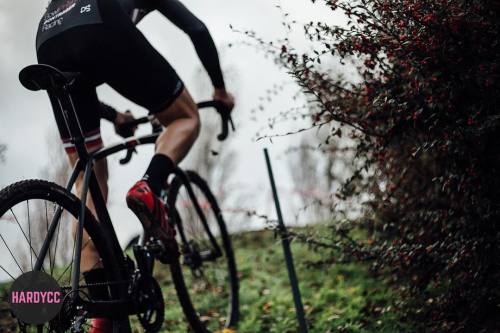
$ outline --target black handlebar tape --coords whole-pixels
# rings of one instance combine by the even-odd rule
[[[228,122],[225,116],[221,115],[222,119],[222,131],[217,137],[219,141],[223,141],[227,138],[229,133]]]
[[[138,118],[132,121],[128,122],[122,125],[132,128],[141,124],[147,123],[150,122],[150,118],[146,116],[147,117]]]
[[[198,103],[197,104],[198,108],[206,108],[213,107],[217,109],[217,110],[226,108],[224,104],[223,103],[219,101],[212,100],[210,101],[206,101]]]
[[[223,141],[228,137],[229,131],[229,123],[230,121],[233,131],[235,130],[234,125],[231,118],[231,112],[222,102],[218,101],[204,101],[206,102],[201,102],[197,104],[199,108],[203,108],[214,107],[221,117],[222,125],[222,131],[217,137],[219,141]]]

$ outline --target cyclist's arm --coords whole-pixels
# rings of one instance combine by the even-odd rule
[[[220,65],[218,53],[214,42],[205,24],[186,8],[182,3],[177,0],[155,0],[156,8],[160,12],[170,21],[183,31],[188,34],[204,67],[208,73],[215,89],[224,89],[224,81],[222,71]]]
[[[118,111],[112,107],[102,102],[100,102],[101,110],[101,118],[105,119],[113,123],[114,123],[117,117],[118,113]]]
[[[137,24],[146,16],[152,11],[156,9],[154,7],[156,2],[152,0],[117,0],[120,5],[125,12],[131,19],[134,24]]]
[[[115,132],[119,135],[125,138],[133,135],[137,127],[129,128],[131,127],[126,126],[126,123],[135,119],[132,114],[128,111],[124,113],[119,112],[111,106],[104,103],[100,101],[101,111],[101,118],[105,119],[113,123],[115,128]]]

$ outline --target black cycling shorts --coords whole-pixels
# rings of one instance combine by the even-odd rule
[[[72,27],[46,40],[38,47],[37,54],[39,63],[51,65],[62,71],[82,73],[82,78],[72,85],[70,92],[81,126],[89,146],[100,145],[100,120],[101,116],[100,103],[97,96],[96,87],[105,82],[123,96],[153,113],[163,111],[179,96],[183,89],[183,83],[165,58],[161,56],[134,25],[118,3],[113,0],[97,0],[102,23],[85,24]],[[67,142],[70,136],[61,116],[56,113],[56,119],[63,142]],[[54,110],[58,109],[57,101],[51,97]]]

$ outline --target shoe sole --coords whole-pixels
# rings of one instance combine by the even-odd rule
[[[144,228],[146,235],[150,235],[162,241],[163,244],[168,252],[165,256],[161,255],[156,257],[162,262],[167,264],[170,263],[170,258],[172,254],[175,254],[177,258],[179,253],[176,239],[169,236],[161,227],[156,221],[145,204],[141,200],[134,198],[126,198],[127,205],[138,218],[141,222]],[[150,227],[145,227],[145,221],[147,221]]]

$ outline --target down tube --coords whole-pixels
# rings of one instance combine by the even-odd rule
[[[48,229],[47,236],[45,239],[40,251],[36,262],[34,268],[35,271],[38,271],[42,269],[44,259],[47,254],[52,239],[54,234],[57,227],[60,222],[60,218],[63,210],[61,206],[59,206],[52,219]],[[79,174],[84,168],[84,163],[82,160],[78,160],[74,168],[66,187],[67,191],[70,192]]]

